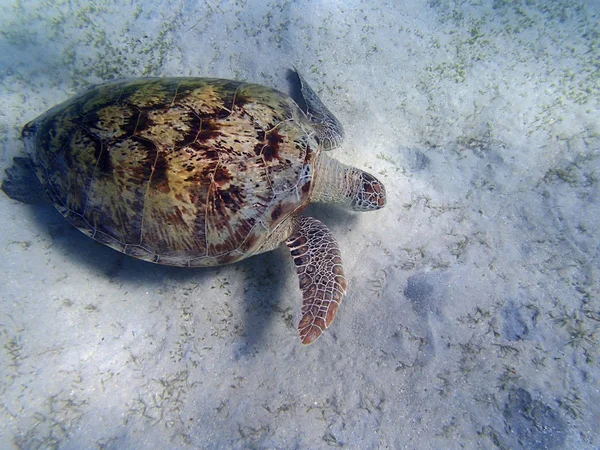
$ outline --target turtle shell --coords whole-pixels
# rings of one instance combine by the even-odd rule
[[[122,252],[147,261],[178,266],[209,266],[233,262],[257,253],[272,231],[285,219],[309,203],[314,160],[321,148],[313,136],[310,122],[292,99],[281,92],[260,85],[221,79],[193,78],[146,78],[123,81],[97,86],[53,108],[24,127],[23,138],[38,176],[55,206],[72,224],[96,240]]]

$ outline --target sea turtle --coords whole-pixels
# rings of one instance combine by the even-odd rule
[[[302,108],[286,94],[258,84],[216,78],[140,78],[101,84],[60,104],[24,126],[22,136],[29,158],[15,159],[14,169],[8,171],[2,189],[12,198],[27,201],[32,189],[21,190],[26,173],[22,166],[30,163],[51,203],[79,230],[103,244],[142,260],[174,266],[213,266],[231,263],[274,249],[285,241],[294,260],[303,297],[302,314],[298,327],[302,344],[312,344],[332,322],[347,287],[339,248],[329,229],[317,219],[300,215],[309,202],[338,202],[356,211],[378,210],[385,205],[385,188],[375,177],[359,169],[343,165],[322,153],[340,146],[344,129],[299,74]]]

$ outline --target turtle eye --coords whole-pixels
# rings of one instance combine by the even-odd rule
[[[373,176],[366,172],[362,172],[360,176],[361,179],[359,191],[355,197],[351,205],[352,209],[358,211],[365,211],[381,209],[386,205],[386,193],[383,184]]]

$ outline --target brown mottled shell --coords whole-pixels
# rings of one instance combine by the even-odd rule
[[[234,262],[256,253],[274,229],[286,218],[308,204],[311,186],[312,164],[320,149],[312,136],[310,123],[291,98],[280,92],[260,85],[220,79],[188,78],[153,78],[122,81],[98,86],[57,106],[24,127],[23,136],[39,178],[59,211],[79,229],[100,242],[132,256],[157,263],[182,266],[206,266]]]

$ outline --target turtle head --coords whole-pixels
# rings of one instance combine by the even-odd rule
[[[349,196],[351,209],[355,211],[364,211],[377,210],[383,208],[386,203],[386,193],[383,184],[372,175],[359,169],[353,169],[353,174],[354,182],[350,184],[353,188]]]
[[[345,165],[332,158],[326,157],[321,153],[317,162],[315,173],[313,180],[314,184],[311,196],[311,201],[336,203],[341,204],[355,211],[369,211],[384,208],[386,201],[386,193],[383,184],[372,175],[357,168]]]

